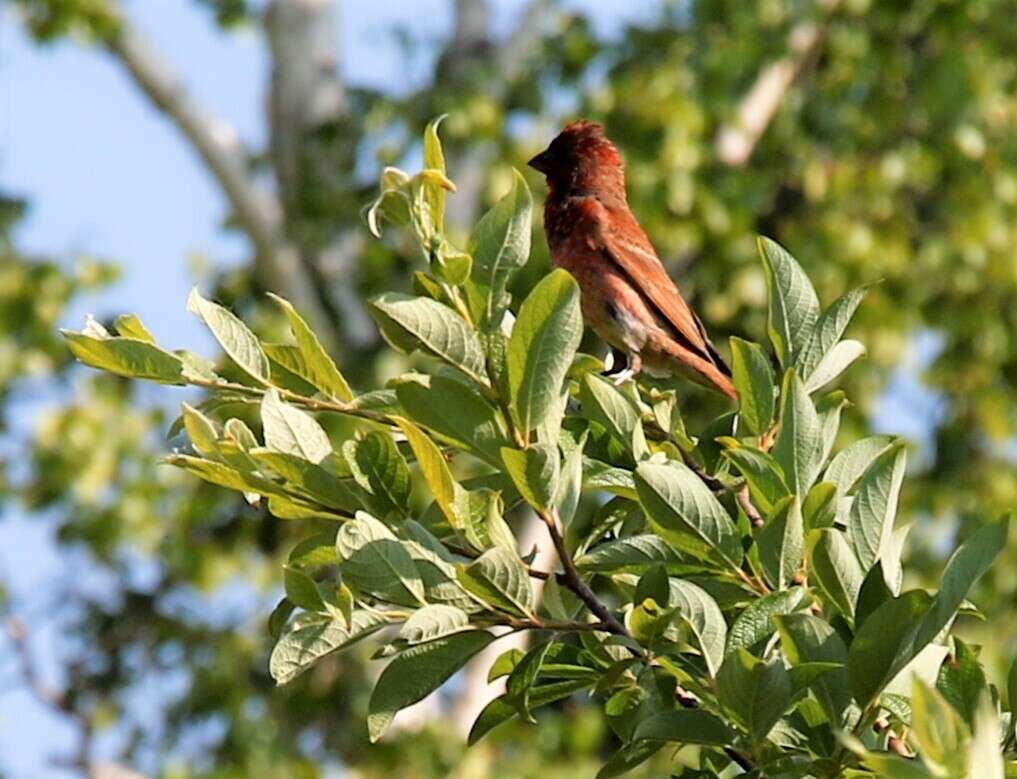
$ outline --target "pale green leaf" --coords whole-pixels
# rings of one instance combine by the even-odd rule
[[[243,371],[258,383],[265,384],[269,383],[270,371],[269,362],[257,338],[239,318],[225,308],[202,297],[195,286],[191,292],[187,302],[187,309],[201,318],[230,359]]]
[[[738,395],[740,418],[751,434],[759,436],[767,432],[772,424],[775,405],[774,377],[769,358],[759,345],[732,336],[730,340],[732,363],[733,382]]]
[[[483,385],[488,385],[483,348],[477,334],[457,312],[445,305],[429,298],[408,296],[395,293],[386,293],[370,301],[370,309],[387,340],[396,348],[405,352],[417,350],[442,360],[463,372],[466,376]]]
[[[785,376],[782,392],[781,427],[773,449],[773,457],[782,469],[788,488],[792,494],[805,495],[818,475],[823,463],[824,442],[822,425],[812,401],[794,370],[789,370]]]
[[[500,326],[503,313],[508,304],[507,285],[513,273],[527,263],[530,251],[532,208],[532,197],[525,181],[518,171],[513,170],[512,188],[498,203],[479,220],[470,239],[468,252],[473,256],[470,293],[471,307],[476,319],[492,329]]]
[[[533,290],[521,306],[508,346],[507,363],[511,399],[521,427],[527,432],[541,425],[556,406],[566,374],[578,348],[583,332],[578,285],[566,271],[558,269],[546,276]]]
[[[376,612],[364,610],[354,610],[349,628],[342,620],[313,620],[305,622],[295,621],[291,628],[280,637],[272,652],[269,664],[270,674],[277,684],[285,684],[310,667],[325,655],[344,648],[374,632],[386,624],[386,620]]]
[[[287,318],[303,362],[294,366],[285,366],[325,394],[343,401],[352,400],[353,394],[346,380],[309,326],[292,305],[282,297],[269,293],[270,297],[281,307]]]
[[[514,615],[532,617],[534,609],[534,596],[527,571],[520,559],[513,553],[503,548],[497,547],[487,551],[467,566],[457,565],[458,581],[468,592],[489,607]]]
[[[635,473],[635,484],[641,504],[658,532],[675,547],[698,557],[704,557],[711,553],[737,568],[742,558],[741,540],[733,520],[710,490],[692,470],[678,462],[658,463],[640,463]]]
[[[332,445],[327,435],[318,422],[310,414],[283,402],[275,390],[268,390],[263,397],[261,405],[261,415],[266,447],[272,450],[299,456],[313,463],[319,463],[332,453]]]
[[[761,237],[758,241],[768,288],[769,298],[768,332],[782,366],[786,368],[795,365],[799,355],[812,335],[819,313],[819,302],[810,281],[795,259],[784,249],[771,239]]]
[[[344,523],[337,534],[336,547],[344,580],[356,589],[373,595],[387,601],[403,605],[421,605],[425,603],[425,590],[419,571],[405,545],[380,521],[363,512],[358,512],[355,520]]]
[[[60,330],[70,350],[79,361],[91,367],[121,376],[169,384],[185,384],[184,365],[179,357],[147,341],[131,338],[98,338],[68,330]]]

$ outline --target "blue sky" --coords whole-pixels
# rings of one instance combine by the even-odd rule
[[[70,263],[83,254],[115,260],[123,269],[122,279],[115,287],[77,303],[64,324],[78,326],[87,312],[102,316],[126,309],[137,312],[162,342],[205,352],[212,347],[207,335],[183,307],[188,290],[202,276],[196,269],[242,261],[248,254],[243,240],[220,229],[227,207],[215,185],[173,127],[152,108],[116,64],[98,50],[70,41],[39,48],[27,39],[11,12],[0,11],[0,191],[28,198],[32,209],[18,236],[20,247]],[[264,144],[263,95],[267,65],[262,42],[252,30],[224,36],[193,0],[137,0],[126,5],[134,21],[175,66],[187,87],[200,101],[234,126],[244,140],[256,149]],[[343,2],[337,28],[343,77],[351,83],[390,89],[411,88],[431,70],[426,59],[406,65],[390,30],[397,24],[408,26],[423,40],[439,42],[451,27],[450,0],[413,0],[373,3]],[[71,748],[74,731],[14,686],[0,646],[0,769],[14,779],[71,776],[48,763],[54,753]],[[48,525],[38,517],[6,516],[0,526],[0,575],[22,603],[37,604],[53,577],[67,574],[69,561],[55,556]],[[563,5],[586,9],[600,30],[609,33],[625,21],[647,17],[658,4],[650,0],[622,3],[571,0]],[[41,619],[33,622],[34,648],[44,673],[53,676],[61,638]],[[522,0],[495,0],[498,27],[506,28],[525,5]],[[174,680],[156,680],[157,692],[171,693]]]

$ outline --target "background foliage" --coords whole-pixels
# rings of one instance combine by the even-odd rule
[[[858,284],[884,280],[870,292],[851,332],[870,349],[843,384],[856,405],[844,412],[844,435],[853,438],[911,405],[933,402],[920,424],[901,515],[914,521],[908,560],[912,584],[932,584],[949,549],[1012,502],[1014,225],[1017,200],[1012,2],[926,2],[901,8],[863,3],[663,4],[654,23],[604,40],[583,15],[540,2],[525,6],[515,30],[494,30],[480,3],[459,3],[456,27],[425,89],[397,98],[346,85],[332,69],[301,70],[308,51],[330,58],[283,23],[285,12],[310,8],[316,24],[331,24],[329,3],[274,2],[275,17],[243,3],[204,3],[219,21],[263,33],[273,63],[268,150],[207,146],[198,133],[185,134],[231,199],[234,228],[250,239],[251,263],[223,275],[215,294],[271,340],[281,340],[285,321],[259,292],[275,289],[306,311],[356,388],[374,387],[403,368],[378,357],[380,344],[358,301],[384,290],[409,291],[416,250],[395,238],[368,243],[357,211],[374,194],[376,167],[419,154],[418,127],[445,110],[446,154],[460,193],[449,199],[449,222],[460,243],[478,213],[509,189],[510,171],[545,143],[563,118],[579,114],[603,121],[627,154],[633,207],[719,341],[729,333],[761,340],[766,289],[755,257],[754,234],[765,233],[792,247],[826,302]],[[71,635],[56,684],[36,685],[80,730],[82,751],[69,759],[82,771],[105,756],[154,774],[264,776],[317,771],[325,754],[369,774],[397,765],[409,774],[445,776],[452,771],[522,775],[596,765],[612,744],[602,720],[591,711],[569,712],[569,729],[548,722],[524,737],[539,749],[522,753],[511,734],[462,759],[461,744],[436,727],[378,748],[363,750],[363,730],[334,723],[361,721],[368,685],[354,658],[343,658],[325,674],[276,692],[267,674],[268,641],[252,617],[274,600],[277,573],[294,531],[238,500],[154,464],[171,417],[123,381],[71,371],[53,332],[65,300],[108,277],[106,268],[86,264],[75,270],[18,254],[15,203],[5,200],[3,249],[4,413],[18,414],[17,396],[44,382],[75,384],[75,401],[37,421],[29,438],[12,433],[5,496],[57,528],[60,544],[108,585],[100,596],[67,582],[53,587],[62,632]],[[112,2],[8,2],[42,43],[66,35],[121,63],[157,106],[167,107],[127,25]],[[999,638],[1013,634],[1014,567],[1007,550],[974,596],[989,620],[961,625],[999,681],[1012,648]],[[743,102],[767,68],[783,63],[794,76],[745,161],[718,142],[724,127],[737,127]],[[245,618],[211,616],[204,599],[242,581],[261,596]],[[131,698],[159,674],[176,674],[180,690],[153,715],[140,713]],[[522,292],[548,269],[539,237],[533,259],[515,283]],[[273,197],[252,197],[247,165],[273,173]],[[31,635],[54,611],[9,607]],[[822,35],[808,45],[808,22],[818,22]],[[113,744],[94,746],[112,722]],[[168,106],[168,119],[181,127],[186,117]],[[11,663],[17,673],[18,643],[10,643]],[[685,413],[694,420],[700,414],[691,398]]]

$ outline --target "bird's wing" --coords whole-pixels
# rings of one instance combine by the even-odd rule
[[[662,320],[670,325],[682,345],[715,365],[725,375],[730,376],[730,370],[710,340],[701,321],[684,299],[658,257],[648,238],[630,211],[618,209],[610,211],[596,198],[590,197],[591,204],[585,209],[597,227],[593,234],[597,247],[628,277],[632,284],[654,308]]]

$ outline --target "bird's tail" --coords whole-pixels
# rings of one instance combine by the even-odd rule
[[[686,348],[676,341],[671,339],[661,339],[655,346],[665,353],[672,366],[680,368],[682,373],[698,383],[720,392],[733,400],[737,400],[737,394],[728,372],[723,364],[719,365]]]

